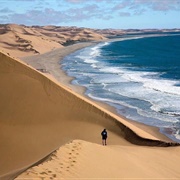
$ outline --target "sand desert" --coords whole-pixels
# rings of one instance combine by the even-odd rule
[[[33,30],[26,27],[20,28],[13,25],[17,32],[10,30],[4,33],[3,28],[1,26],[0,45],[1,50],[0,55],[0,122],[0,179],[105,179],[180,179],[180,147],[178,143],[172,141],[160,133],[158,129],[156,128],[133,122],[118,115],[109,107],[102,103],[96,102],[88,98],[83,94],[84,89],[70,84],[71,78],[66,75],[61,69],[59,62],[62,58],[70,53],[87,46],[92,45],[98,41],[107,39],[99,34],[93,34],[93,38],[89,35],[90,31],[84,30],[81,40],[85,33],[88,42],[82,42],[71,45],[65,45],[58,43],[58,35],[54,38],[54,32],[50,35],[45,31],[56,27],[43,27],[43,33],[51,38],[44,39],[45,35],[42,38],[42,31],[34,33]],[[102,146],[100,133],[105,127],[108,132],[107,146]],[[72,38],[64,32],[63,37],[70,39]],[[79,34],[74,40],[79,40]],[[4,40],[5,34],[9,39]]]

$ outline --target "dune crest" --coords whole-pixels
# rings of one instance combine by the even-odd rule
[[[179,168],[176,159],[179,159],[178,155],[180,152],[180,148],[169,148],[164,149],[160,148],[129,146],[104,146],[80,140],[75,140],[68,143],[61,147],[50,156],[47,160],[40,164],[29,169],[16,178],[16,180],[24,179],[28,178],[29,179],[56,179],[54,178],[61,179],[170,179],[174,179],[179,178]],[[168,157],[172,158],[170,162]]]
[[[108,130],[110,138],[111,136],[110,144],[130,145],[129,141],[134,144],[152,146],[175,146],[180,144],[163,142],[149,134],[127,122],[119,117],[98,106],[85,98],[71,91],[71,90],[57,84],[41,73],[21,62],[8,56],[1,52],[0,55],[0,81],[1,85],[0,92],[1,99],[0,104],[0,160],[0,178],[12,178],[25,169],[35,163],[39,161],[62,145],[74,139],[80,139],[97,143],[101,143],[100,134],[101,131],[105,126]]]

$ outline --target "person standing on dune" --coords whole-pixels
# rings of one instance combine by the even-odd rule
[[[103,145],[107,145],[106,142],[107,136],[107,132],[105,128],[101,133],[102,139],[102,143]]]

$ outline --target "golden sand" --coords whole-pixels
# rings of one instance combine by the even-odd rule
[[[84,28],[73,27],[51,26],[28,26],[13,24],[5,24],[0,26],[0,46],[1,50],[8,52],[11,56],[16,57],[20,57],[36,55],[48,52],[65,46],[76,42],[87,41],[97,41],[107,39],[102,35],[97,33],[92,30]]]
[[[0,81],[1,85],[0,92],[1,99],[0,106],[0,179],[12,179],[17,177],[17,179],[34,178],[43,178],[48,179],[52,178],[63,179],[79,179],[92,178],[96,179],[115,178],[119,179],[126,178],[180,178],[179,168],[180,162],[180,147],[172,147],[179,144],[164,142],[158,132],[153,134],[146,131],[113,113],[107,109],[77,93],[71,86],[66,86],[62,77],[56,76],[57,71],[53,70],[50,66],[57,68],[56,63],[47,65],[43,63],[42,57],[38,60],[39,66],[44,65],[46,68],[56,80],[43,73],[16,59],[14,59],[0,52]],[[108,146],[101,146],[101,140],[100,133],[105,127],[108,131]],[[53,58],[53,52],[43,56]],[[19,174],[33,165],[34,166],[19,176]],[[55,60],[59,62],[56,55]]]

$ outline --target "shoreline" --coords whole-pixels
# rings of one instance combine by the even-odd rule
[[[11,30],[2,36],[7,35],[6,41],[12,45],[9,41],[13,42],[17,46],[11,46],[10,53],[4,50],[0,50],[0,80],[2,88],[0,88],[1,101],[0,104],[1,109],[0,118],[0,179],[4,180],[11,179],[21,180],[24,179],[109,179],[148,179],[146,178],[155,179],[180,178],[179,170],[180,162],[180,143],[173,142],[168,135],[171,129],[167,129],[167,132],[160,131],[164,128],[152,126],[157,123],[150,125],[145,125],[146,121],[138,122],[124,117],[119,112],[116,108],[105,102],[93,99],[89,96],[86,88],[71,81],[76,78],[70,77],[69,73],[64,70],[61,60],[65,57],[69,56],[72,61],[76,59],[70,54],[79,50],[82,52],[84,48],[90,49],[99,45],[121,40],[123,38],[103,39],[85,29],[79,33],[79,31],[71,29],[67,32],[64,28],[61,33],[61,27],[51,27],[39,28],[38,35],[34,28],[16,25],[10,25]],[[96,40],[81,42],[62,47],[60,41],[64,31],[65,34],[64,40],[78,38],[93,38]],[[107,146],[103,146],[102,141],[101,132],[105,127],[108,133]],[[86,73],[87,68],[83,68]],[[132,113],[132,119],[135,117]],[[20,41],[17,41],[18,36]]]
[[[36,69],[41,71],[42,72],[47,76],[57,83],[59,83],[69,89],[89,100],[112,113],[118,116],[124,120],[150,134],[160,140],[171,142],[175,142],[173,140],[167,137],[167,136],[160,132],[160,128],[148,125],[131,120],[124,117],[117,113],[116,109],[105,103],[91,99],[91,98],[85,95],[86,88],[84,87],[71,84],[71,82],[74,78],[67,75],[65,71],[63,71],[61,67],[60,62],[64,57],[74,52],[84,48],[87,47],[95,45],[105,41],[101,41],[99,42],[95,42],[79,43],[68,46],[51,51],[44,54],[21,58],[24,62]]]
[[[87,162],[92,159],[92,170],[85,173],[85,176],[80,173],[85,164],[78,160],[80,170],[75,170],[82,177],[90,177],[94,171],[94,162],[101,160],[99,167],[103,164],[104,155],[100,157],[88,158],[95,154],[94,147],[100,156],[103,150],[109,157],[109,162],[116,160],[118,155],[119,159],[116,166],[122,168],[126,163],[128,167],[133,162],[139,162],[139,158],[136,160],[138,156],[142,157],[142,164],[148,162],[148,160],[144,161],[143,152],[150,152],[146,157],[150,160],[153,159],[150,154],[151,150],[158,150],[160,155],[164,150],[168,152],[160,159],[164,165],[164,157],[168,157],[172,152],[177,150],[179,153],[179,148],[164,148],[162,152],[162,147],[172,147],[179,146],[180,144],[174,143],[159,133],[158,129],[156,128],[136,123],[126,119],[115,113],[113,108],[103,103],[92,100],[83,94],[85,88],[75,86],[69,83],[73,78],[68,77],[65,72],[60,69],[59,61],[65,56],[74,51],[94,44],[90,43],[74,44],[68,47],[30,58],[25,63],[17,59],[14,59],[2,53],[1,56],[2,60],[0,64],[2,88],[0,90],[2,97],[1,105],[3,114],[1,114],[2,123],[0,140],[2,144],[1,153],[1,160],[0,164],[2,168],[0,172],[0,178],[4,179],[16,177],[22,179],[20,174],[31,167],[33,168],[25,172],[25,177],[44,177],[51,174],[47,169],[50,169],[49,162],[55,163],[52,152],[56,152],[64,148],[63,153],[68,152],[68,155],[74,155],[74,147],[77,147],[77,155],[84,153]],[[40,163],[51,154],[50,160],[47,164],[47,168],[36,173],[34,173],[34,166],[38,164],[38,167],[45,163]],[[105,127],[108,132],[108,147],[102,146],[100,133]],[[70,177],[66,174],[61,174],[68,171],[62,169],[56,165],[52,171],[59,177]],[[130,160],[125,159],[119,164],[123,156],[128,152],[132,155],[132,148],[136,151],[135,158],[127,158]],[[60,165],[62,155],[57,155],[56,158]],[[124,171],[124,175],[119,174],[118,177],[127,177],[129,174]],[[64,156],[66,161],[73,157]],[[114,166],[108,166],[101,169],[108,169]],[[114,170],[114,175],[117,176],[118,171]],[[95,177],[101,177],[105,173],[100,174]],[[134,177],[139,176],[141,169]],[[73,170],[68,163],[67,168]],[[116,148],[121,149],[122,153],[116,150]],[[111,148],[114,152],[107,153]],[[180,156],[176,153],[174,159]],[[112,161],[112,154],[114,154],[114,160]],[[107,177],[112,177],[111,172]],[[72,142],[78,142],[74,146]],[[69,148],[65,148],[70,144],[72,144]],[[88,148],[83,150],[83,146]],[[89,150],[90,144],[93,145]],[[77,176],[72,174],[73,178]],[[78,147],[82,143],[82,147]],[[178,166],[174,166],[176,170]],[[91,149],[93,151],[87,152]],[[159,157],[158,153],[155,154]]]

